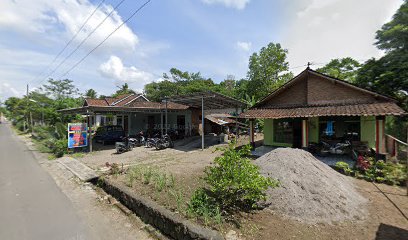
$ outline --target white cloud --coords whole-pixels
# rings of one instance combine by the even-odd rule
[[[241,10],[245,8],[246,6],[250,1],[251,0],[203,0],[201,1],[207,4],[222,4],[226,6],[227,7],[231,8],[235,8],[239,10]]]
[[[239,49],[247,52],[251,50],[252,44],[253,43],[249,42],[238,41],[236,44],[237,48]]]
[[[8,83],[6,82],[4,82],[0,84],[0,96],[9,96],[7,97],[14,96],[18,96],[22,93],[18,91]]]
[[[373,57],[379,57],[382,53],[373,44],[375,41],[375,33],[385,22],[389,21],[402,2],[401,0],[362,0],[358,1],[350,0],[299,0],[288,10],[290,22],[287,23],[283,34],[282,45],[289,50],[288,59],[292,67],[297,66],[304,65],[308,62],[322,63],[326,63],[334,58],[348,57],[352,57],[358,60],[364,60]],[[297,72],[304,70],[301,68],[293,70]],[[321,66],[311,66],[317,68]]]
[[[128,83],[131,87],[136,89],[137,91],[141,91],[146,83],[149,83],[155,80],[153,74],[141,70],[133,66],[125,66],[120,58],[116,56],[111,56],[108,61],[100,65],[99,71],[104,77],[114,79],[116,84],[122,85],[120,84]]]
[[[40,0],[34,1],[30,0],[12,1],[0,1],[0,9],[2,9],[2,16],[0,19],[0,29],[5,29],[9,31],[14,31],[34,38],[51,32],[56,34],[60,42],[62,36],[68,41],[79,29],[85,20],[97,6],[86,0]],[[104,49],[129,51],[129,49],[134,49],[138,42],[138,38],[128,26],[124,25],[107,41]],[[121,18],[115,10],[113,13],[89,39],[85,45],[86,47],[94,46],[98,43],[123,22]],[[79,42],[103,20],[113,8],[112,6],[103,4],[95,13],[78,36],[75,41]]]

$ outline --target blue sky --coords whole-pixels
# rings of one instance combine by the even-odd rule
[[[201,72],[203,76],[210,77],[217,82],[221,81],[228,75],[233,74],[237,80],[246,76],[249,55],[271,42],[279,43],[289,51],[288,60],[294,73],[298,73],[309,60],[316,64],[312,67],[317,68],[331,59],[350,56],[362,61],[371,57],[380,57],[382,53],[373,46],[375,32],[381,25],[389,20],[403,0],[288,0],[153,0],[130,21],[76,68],[67,75],[62,75],[66,71],[87,53],[145,1],[126,0],[88,40],[58,69],[49,77],[72,79],[81,91],[92,88],[101,94],[107,95],[113,93],[117,86],[127,82],[134,90],[141,91],[146,83],[160,80],[160,76],[172,67],[186,71]],[[25,90],[25,85],[29,83],[31,89],[35,89],[45,82],[50,73],[114,7],[120,0],[106,0],[87,24],[84,29],[50,68],[46,69],[49,64],[76,32],[85,20],[101,0],[22,0],[18,1],[2,0],[0,4],[0,57],[0,101],[12,96],[21,96]],[[45,74],[38,75],[45,69]]]

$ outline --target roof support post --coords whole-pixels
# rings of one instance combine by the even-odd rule
[[[166,124],[165,131],[166,136],[168,133],[168,113],[167,115],[168,111],[167,106],[168,99],[166,97],[165,104],[165,126]]]
[[[238,117],[238,113],[239,115],[238,110],[238,106],[236,109],[236,118],[235,116],[236,123],[236,127],[235,125],[236,129],[236,140],[238,140],[239,136],[239,132]]]
[[[89,140],[90,152],[94,151],[93,150],[93,142],[92,129],[93,125],[92,122],[95,122],[95,114],[93,113],[90,119],[90,121],[89,126],[90,124],[89,131]]]
[[[302,141],[302,149],[307,149],[308,147],[308,140],[309,142],[308,137],[309,133],[308,132],[308,119],[306,118],[307,119],[302,119],[301,122],[301,127],[302,135],[301,133],[302,139],[301,139]]]
[[[203,151],[205,146],[204,139],[205,139],[204,136],[204,97],[203,95],[201,99],[202,111],[202,149]]]
[[[161,120],[160,119],[161,131],[161,136],[163,136],[163,113],[161,110],[160,114],[160,118]]]
[[[254,121],[255,123],[254,119],[250,119],[250,125],[249,123],[250,130],[249,128],[250,134],[250,144],[253,150],[254,148],[255,150],[255,139],[254,128],[255,130],[254,125]]]
[[[385,126],[385,117],[383,116],[377,116],[376,119],[376,140],[375,138],[376,146],[376,159],[378,160],[383,159],[383,157],[382,155],[385,151],[384,147],[385,133],[384,134]]]

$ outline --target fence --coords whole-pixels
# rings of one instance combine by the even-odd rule
[[[386,151],[390,157],[402,163],[406,162],[408,157],[407,155],[408,151],[408,144],[390,135],[386,134],[386,145],[385,143]]]

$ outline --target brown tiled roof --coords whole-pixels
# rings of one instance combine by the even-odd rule
[[[142,94],[136,94],[125,98],[124,100],[120,101],[118,100],[116,104],[113,105],[115,106],[124,106],[128,104],[132,101],[140,97],[142,97]]]
[[[240,114],[240,118],[270,118],[274,119],[285,118],[313,117],[320,116],[373,116],[396,115],[405,115],[406,113],[398,105],[393,102],[383,102],[381,103],[370,103],[362,104],[344,105],[306,106],[302,107],[282,108],[257,108],[251,109],[245,112]]]
[[[87,105],[90,106],[109,106],[108,102],[104,99],[98,99],[86,98],[85,100]]]
[[[105,98],[109,105],[113,105],[114,103],[119,101],[130,96],[130,95],[134,95],[131,93],[127,94],[125,94],[119,95],[115,97],[114,98],[110,97]]]

